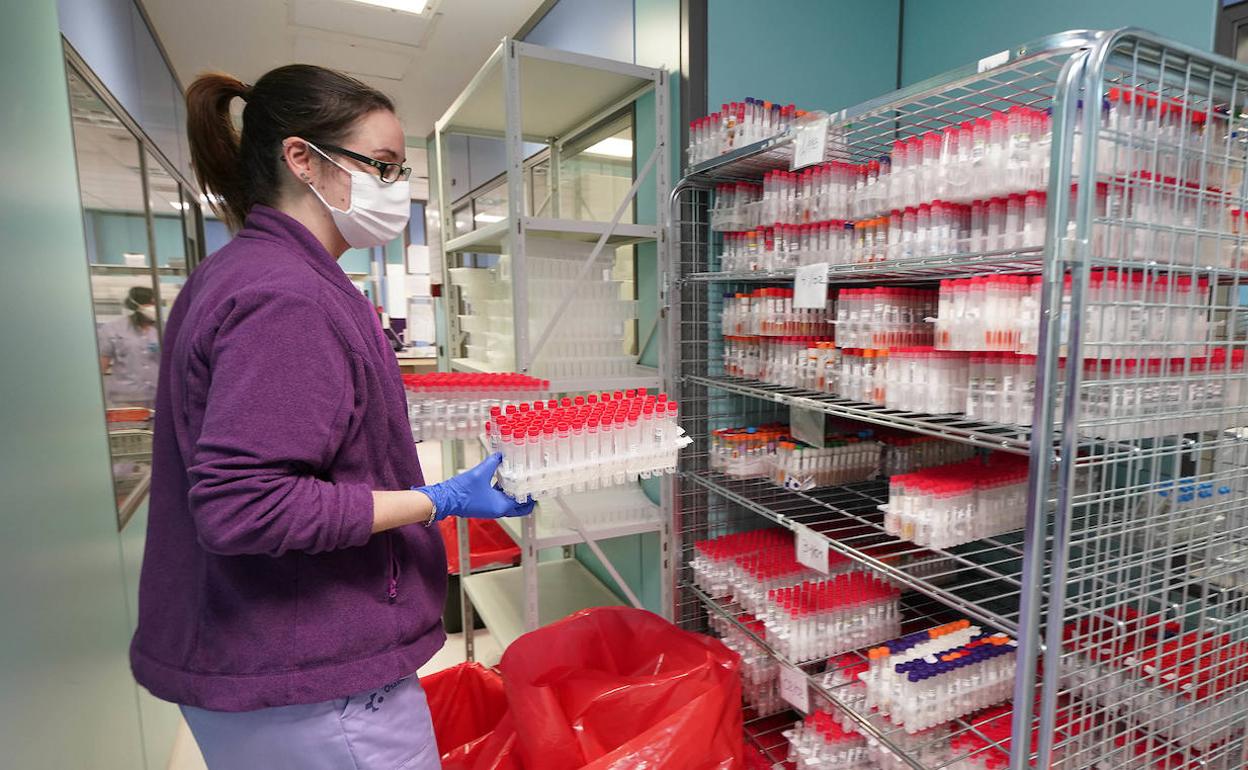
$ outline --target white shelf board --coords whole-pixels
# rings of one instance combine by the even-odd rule
[[[660,531],[662,521],[651,521],[601,527],[591,527],[586,531],[595,541]],[[573,529],[561,526],[551,530],[540,530],[534,541],[534,547],[540,550],[584,543],[584,539]],[[518,545],[522,543],[522,519],[515,517],[506,517],[498,520],[500,524]],[[545,512],[539,511],[534,514],[552,518],[560,516],[557,507],[552,502]]]
[[[622,606],[622,602],[581,564],[573,558],[538,563],[539,625],[546,625],[579,610],[599,606]],[[526,631],[524,624],[524,589],[521,566],[468,576],[462,582],[476,612],[504,649]]]
[[[562,393],[623,390],[641,388],[662,388],[662,380],[656,368],[637,365],[632,368],[631,372],[625,375],[610,377],[595,376],[583,377],[550,378],[552,391]]]
[[[497,373],[487,363],[467,358],[455,358],[451,359],[450,366],[452,371],[472,373]]]
[[[565,393],[662,387],[662,380],[656,368],[637,365],[627,375],[607,377],[583,377],[551,378],[551,392]],[[451,371],[475,373],[496,373],[496,370],[484,362],[466,358],[455,358],[450,361]]]
[[[518,56],[521,105],[520,128],[523,136],[543,139],[564,137],[614,105],[654,83],[660,74],[658,70],[603,58],[550,49],[505,39],[438,122],[438,128],[444,133],[502,135],[506,125],[503,65],[509,44],[514,46]]]
[[[595,242],[611,227],[609,222],[589,221],[526,216],[521,218],[521,230],[528,236],[565,239],[586,242]],[[507,236],[511,231],[509,219],[503,219],[447,241],[445,249],[447,253],[462,252],[498,253],[504,248]],[[619,223],[613,230],[607,241],[608,245],[614,247],[655,240],[659,237],[657,226],[626,223]]]

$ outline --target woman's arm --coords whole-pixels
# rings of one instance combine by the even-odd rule
[[[374,487],[369,483],[332,480],[326,472],[347,436],[362,361],[348,349],[324,309],[315,300],[299,294],[263,290],[237,297],[205,344],[212,369],[200,431],[188,462],[190,486],[188,500],[200,542],[209,551],[226,555],[259,554],[278,556],[291,550],[315,553],[363,545],[372,534],[374,523]]]
[[[376,533],[411,524],[428,522],[433,513],[433,504],[430,498],[420,491],[373,491],[373,517],[372,532]]]

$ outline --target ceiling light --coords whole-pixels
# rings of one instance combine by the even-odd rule
[[[190,204],[185,202],[179,201],[169,201],[171,207],[175,209],[175,210],[184,211],[188,210],[190,208]]]
[[[619,137],[607,137],[585,149],[583,153],[588,154],[620,158],[631,158],[633,154],[633,144],[631,140]]]
[[[428,5],[428,0],[353,0],[354,2],[388,9],[418,15],[423,13],[426,9]]]
[[[505,217],[498,215],[486,213],[477,213],[474,217],[475,221],[480,223],[489,224],[496,223],[504,220]]]

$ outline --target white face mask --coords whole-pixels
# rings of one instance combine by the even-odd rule
[[[402,233],[409,221],[411,208],[409,180],[402,180],[386,184],[375,174],[349,169],[338,163],[314,145],[307,143],[331,163],[349,174],[351,178],[350,195],[350,208],[344,211],[331,206],[309,182],[316,197],[328,208],[335,223],[345,241],[353,248],[370,248],[386,244]]]
[[[149,321],[155,322],[157,316],[156,307],[153,305],[141,305],[136,308],[137,312]]]

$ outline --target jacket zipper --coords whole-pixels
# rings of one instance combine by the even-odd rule
[[[388,570],[389,574],[388,578],[386,595],[389,603],[393,604],[397,601],[398,587],[398,580],[400,576],[400,566],[394,546],[394,533],[389,531],[386,535],[386,546],[388,562]]]

